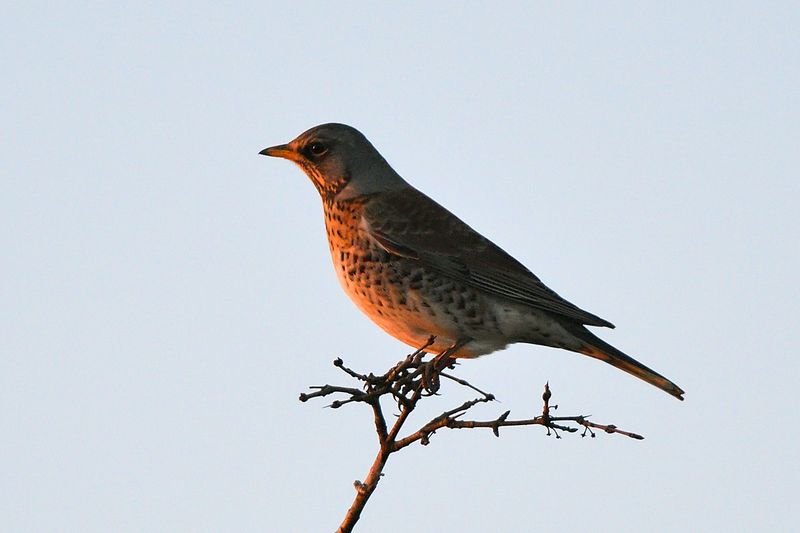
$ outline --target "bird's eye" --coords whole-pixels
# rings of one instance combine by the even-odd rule
[[[324,155],[328,151],[328,147],[323,143],[318,141],[314,141],[309,145],[308,149],[311,155],[318,157]]]

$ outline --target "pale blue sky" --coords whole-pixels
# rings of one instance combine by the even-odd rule
[[[435,434],[430,447],[413,447],[392,458],[358,531],[713,531],[794,530],[799,473],[797,412],[800,240],[798,218],[800,151],[800,11],[795,3],[643,3],[419,4],[393,9],[357,3],[179,3],[83,4],[19,2],[6,6],[1,20],[0,153],[0,509],[4,530],[19,532],[333,531],[376,452],[369,412],[359,406],[333,411],[296,401],[307,385],[342,380],[329,362],[338,355],[360,370],[382,371],[409,351],[368,322],[342,294],[330,265],[318,196],[298,168],[256,154],[320,122],[341,121],[363,130],[400,174],[510,252],[564,297],[618,325],[601,336],[675,381],[687,391],[683,403],[604,364],[564,352],[522,344],[461,366],[461,374],[503,400],[478,414],[534,415],[546,379],[564,413],[586,413],[647,436],[642,443],[600,434],[597,439],[548,439],[540,429]],[[430,416],[465,399],[448,390]]]

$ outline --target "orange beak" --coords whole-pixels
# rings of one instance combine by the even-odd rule
[[[296,162],[302,159],[302,156],[292,149],[288,145],[284,144],[285,145],[279,145],[267,148],[259,152],[259,154],[274,157],[284,158],[285,159]]]

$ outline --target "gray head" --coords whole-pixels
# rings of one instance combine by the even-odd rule
[[[264,149],[259,154],[288,159],[296,163],[308,176],[324,199],[344,200],[364,195],[401,189],[409,186],[389,165],[363,134],[354,128],[343,124],[330,123],[313,127],[300,135],[289,143]]]

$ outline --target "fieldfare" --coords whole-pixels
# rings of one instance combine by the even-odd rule
[[[681,400],[684,393],[677,385],[594,335],[585,326],[615,327],[609,322],[570,303],[548,288],[526,267],[399,176],[363,134],[350,126],[332,123],[314,127],[287,144],[266,148],[260,154],[284,158],[296,163],[308,175],[321,196],[330,250],[338,279],[348,296],[368,317],[389,334],[414,347],[422,346],[433,335],[436,340],[425,351],[466,358],[481,356],[506,347],[510,343],[524,342],[565,349],[601,360],[656,386]]]

